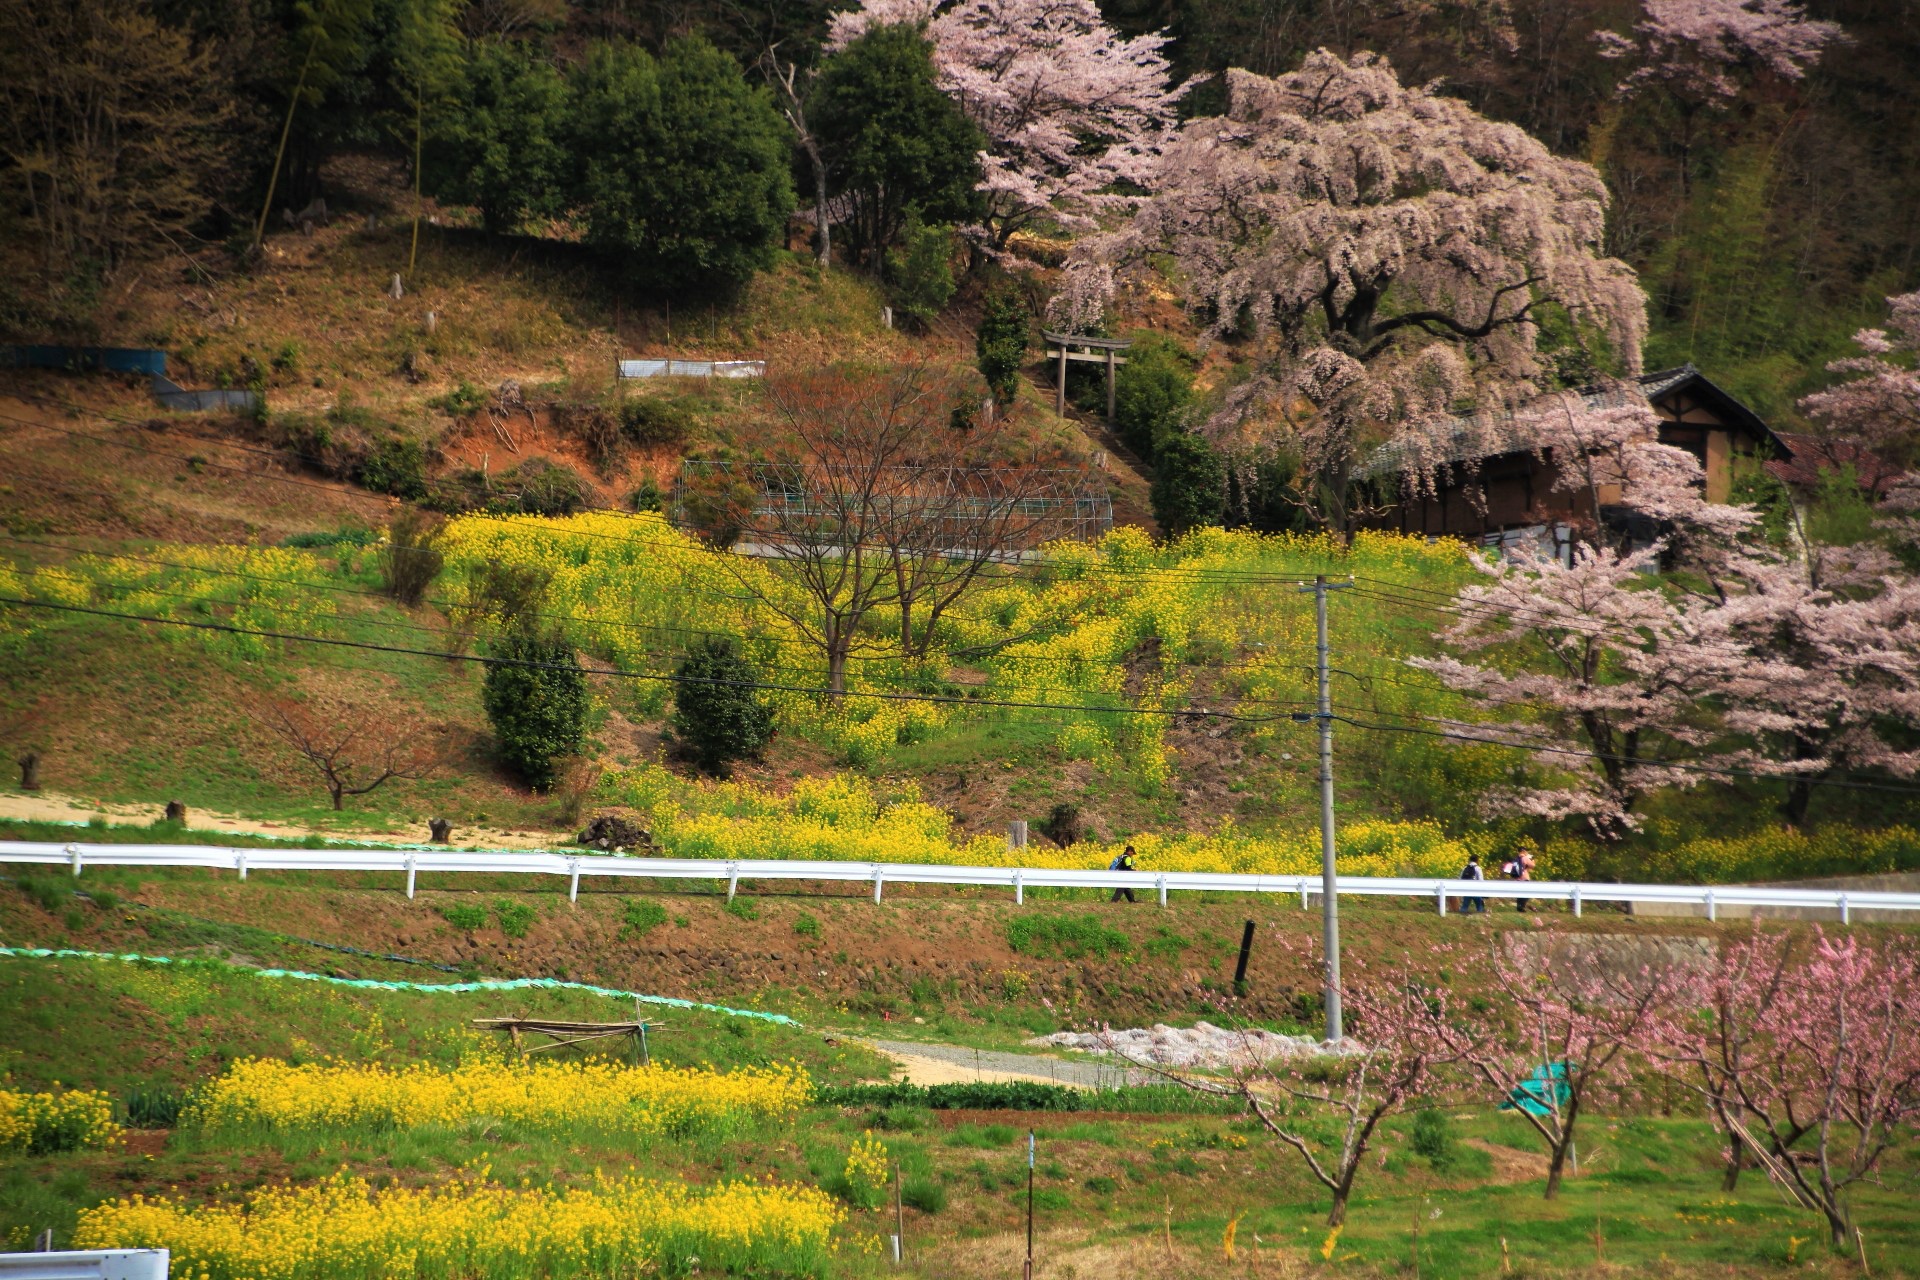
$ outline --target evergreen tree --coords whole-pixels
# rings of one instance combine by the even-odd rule
[[[515,628],[493,647],[492,657],[504,661],[489,663],[483,683],[482,702],[495,733],[500,758],[538,791],[552,786],[555,759],[577,753],[585,742],[590,705],[586,678],[570,645],[562,637]]]
[[[1134,342],[1115,378],[1115,424],[1123,440],[1142,458],[1152,461],[1161,443],[1181,429],[1181,418],[1192,398],[1192,357],[1172,341],[1158,335],[1149,335]]]
[[[575,203],[586,213],[588,239],[607,253],[631,282],[672,292],[734,289],[772,262],[794,205],[786,127],[764,90],[752,88],[733,59],[699,37],[672,40],[658,61],[632,46],[598,46],[578,78],[571,144],[582,165]]]
[[[429,166],[437,196],[478,207],[487,230],[498,233],[518,230],[527,220],[556,216],[565,209],[566,184],[573,163],[564,142],[567,101],[565,81],[549,63],[511,44],[481,44],[468,63],[459,90],[458,108],[446,114],[439,125]]]
[[[941,311],[956,292],[952,269],[953,237],[951,228],[944,226],[928,226],[921,223],[916,211],[911,211],[901,234],[903,249],[888,255],[888,273],[892,303],[912,326],[923,330]]]
[[[760,679],[754,667],[736,651],[730,637],[708,637],[693,648],[676,669],[675,707],[671,721],[675,733],[689,747],[701,767],[711,773],[720,773],[735,760],[757,758],[773,735],[771,715],[752,687]]]
[[[1155,476],[1149,494],[1155,517],[1170,537],[1200,526],[1219,523],[1224,505],[1225,468],[1218,454],[1204,439],[1186,432],[1174,432],[1163,440],[1155,461]]]
[[[852,217],[844,226],[851,248],[862,261],[876,262],[899,236],[912,210],[928,224],[974,221],[982,207],[975,189],[981,176],[978,154],[986,143],[983,135],[936,83],[931,44],[917,27],[903,25],[874,28],[825,62],[808,114],[827,159],[831,189],[847,198]]]
[[[1024,362],[1030,339],[1031,312],[1024,298],[1012,283],[1003,283],[988,292],[976,336],[978,366],[997,400],[1003,404],[1011,403],[1016,393],[1019,370]]]

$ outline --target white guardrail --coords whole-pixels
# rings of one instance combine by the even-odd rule
[[[0,1253],[0,1280],[166,1280],[169,1269],[169,1252],[166,1248],[92,1251],[54,1251],[19,1253]]]
[[[244,880],[251,870],[380,871],[404,874],[408,898],[414,897],[417,874],[452,872],[549,875],[568,879],[570,899],[577,899],[581,878],[590,876],[725,881],[730,901],[742,880],[779,880],[870,884],[877,904],[887,883],[1010,887],[1018,904],[1029,887],[1154,889],[1162,907],[1173,890],[1298,895],[1303,909],[1322,889],[1320,876],[1025,868],[798,860],[705,860],[505,850],[240,848],[187,845],[147,845],[0,841],[0,862],[66,865],[77,876],[88,866],[201,867],[235,872]],[[1704,908],[1709,920],[1723,907],[1829,910],[1848,923],[1854,910],[1920,912],[1920,893],[1733,885],[1710,886],[1342,876],[1336,879],[1337,895],[1405,897],[1430,900],[1444,916],[1449,898],[1518,898],[1566,902],[1577,916],[1585,903],[1664,904]]]

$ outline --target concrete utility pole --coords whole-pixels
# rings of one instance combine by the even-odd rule
[[[1314,586],[1298,588],[1302,592],[1311,592],[1316,596],[1317,666],[1318,697],[1316,714],[1295,713],[1294,720],[1314,720],[1318,725],[1320,766],[1324,966],[1325,970],[1324,1002],[1326,1017],[1326,1041],[1337,1042],[1343,1038],[1340,987],[1340,954],[1338,925],[1332,767],[1332,717],[1330,685],[1327,591],[1345,588],[1351,583],[1329,583],[1325,575],[1316,575]]]

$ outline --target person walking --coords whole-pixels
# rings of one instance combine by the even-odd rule
[[[1111,860],[1108,870],[1131,872],[1136,871],[1136,855],[1134,847],[1128,843],[1121,853]],[[1117,902],[1123,898],[1130,903],[1137,902],[1134,890],[1130,887],[1118,887],[1113,890],[1110,901]]]
[[[1513,880],[1524,882],[1532,880],[1535,858],[1529,848],[1523,845],[1517,852],[1509,864]],[[1516,909],[1521,912],[1530,912],[1531,898],[1516,898]]]
[[[1472,852],[1460,875],[1460,879],[1468,881],[1483,881],[1485,877],[1477,852]],[[1462,914],[1477,913],[1485,914],[1487,910],[1485,897],[1481,896],[1467,896],[1462,899]]]

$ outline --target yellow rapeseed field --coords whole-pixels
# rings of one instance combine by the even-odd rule
[[[58,1090],[50,1092],[28,1092],[0,1089],[0,1152],[39,1152],[108,1146],[119,1139],[123,1131],[113,1119],[112,1101],[105,1093],[85,1090]]]
[[[845,1214],[826,1193],[806,1186],[734,1182],[703,1188],[636,1177],[600,1178],[592,1188],[514,1189],[490,1183],[482,1167],[440,1187],[376,1190],[366,1180],[342,1174],[316,1185],[270,1187],[241,1203],[191,1207],[175,1199],[132,1197],[81,1211],[73,1240],[78,1249],[162,1247],[172,1250],[172,1274],[192,1280],[377,1280],[400,1275],[425,1280],[518,1280],[533,1277],[707,1272],[789,1276],[819,1274],[833,1251],[832,1233]]]
[[[278,1131],[365,1128],[384,1130],[431,1128],[483,1118],[545,1131],[591,1131],[638,1136],[728,1132],[763,1121],[789,1121],[811,1097],[811,1080],[799,1066],[744,1068],[724,1073],[705,1068],[635,1067],[602,1062],[548,1063],[471,1062],[451,1069],[420,1065],[394,1069],[376,1064],[327,1063],[295,1065],[272,1059],[248,1059],[201,1088],[189,1113],[190,1121],[215,1129],[263,1127]]]

